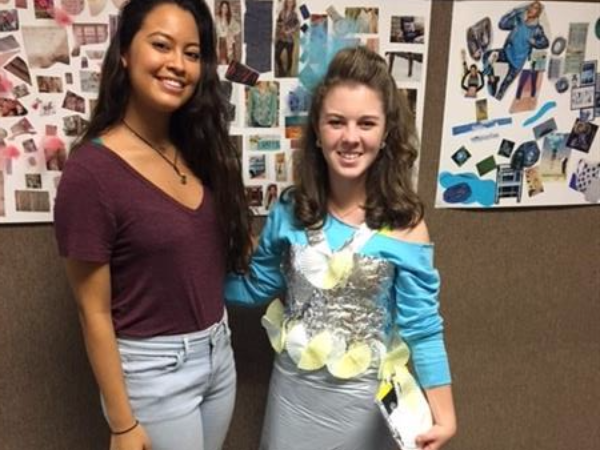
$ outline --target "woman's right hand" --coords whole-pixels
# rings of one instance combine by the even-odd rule
[[[121,435],[111,435],[110,450],[152,450],[151,441],[142,425],[140,424],[129,432]]]

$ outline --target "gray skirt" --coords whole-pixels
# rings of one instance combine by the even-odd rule
[[[265,421],[263,426],[260,450],[397,450],[398,446],[394,442],[377,406],[374,401],[379,382],[375,368],[357,379],[345,380],[336,379],[325,369],[310,372],[299,370],[286,353],[276,356],[271,377]]]

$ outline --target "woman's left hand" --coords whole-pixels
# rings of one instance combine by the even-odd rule
[[[443,424],[436,424],[428,431],[418,436],[415,441],[419,449],[424,450],[437,450],[441,449],[443,445],[453,437],[456,431],[456,427],[441,425]]]
[[[415,440],[420,450],[439,450],[456,433],[457,425],[451,388],[450,384],[433,388],[425,389],[432,413],[434,425],[426,432],[418,436]]]

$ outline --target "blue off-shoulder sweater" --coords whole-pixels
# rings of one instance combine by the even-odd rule
[[[378,232],[369,239],[358,253],[390,261],[396,267],[392,295],[397,306],[395,320],[402,338],[408,345],[411,351],[413,365],[420,384],[425,388],[429,388],[450,384],[451,379],[443,332],[443,321],[439,313],[438,297],[440,281],[438,272],[433,265],[433,244],[414,243],[396,239],[383,232]],[[228,303],[245,306],[259,306],[279,296],[285,297],[286,282],[282,269],[282,260],[288,254],[287,250],[290,245],[308,245],[306,230],[294,224],[293,203],[280,200],[269,215],[262,233],[259,244],[252,258],[249,273],[244,276],[231,274],[227,277],[225,296]],[[357,229],[330,215],[326,219],[323,229],[330,248],[335,251],[348,241]]]

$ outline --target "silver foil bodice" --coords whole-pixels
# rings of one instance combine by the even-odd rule
[[[312,284],[303,273],[301,261],[302,255],[310,246],[318,243],[324,236],[322,232],[309,232],[309,246],[292,245],[282,267],[287,283],[287,291],[285,305],[285,320],[302,321],[310,338],[322,331],[327,330],[340,337],[348,344],[359,342],[380,342],[386,345],[390,342],[388,337],[392,329],[395,307],[391,293],[396,268],[392,263],[384,259],[352,253],[353,263],[347,279],[330,289],[322,289]]]

